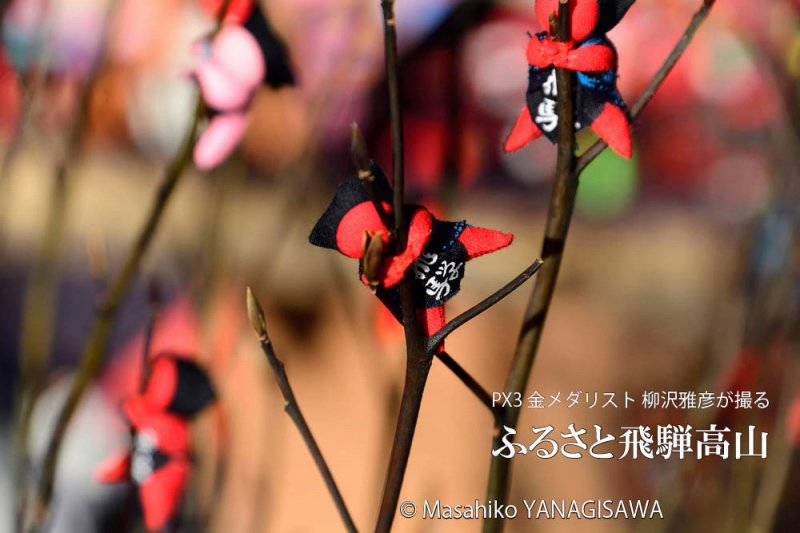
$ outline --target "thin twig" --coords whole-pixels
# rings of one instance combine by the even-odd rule
[[[572,212],[579,176],[589,163],[606,148],[606,143],[598,141],[576,160],[574,156],[574,138],[568,139],[567,130],[574,134],[573,128],[560,127],[557,174],[550,205],[546,233],[542,248],[544,263],[526,312],[520,337],[505,389],[511,392],[524,392],[537,351],[544,323],[555,286]],[[631,117],[636,118],[648,103],[685,50],[700,25],[706,18],[715,0],[703,0],[702,6],[694,16],[674,49],[660,68],[641,97],[632,108]],[[494,457],[491,462],[486,500],[503,502],[507,499],[510,475],[510,460]],[[556,68],[558,83],[559,105],[559,124],[572,123],[570,109],[574,103],[564,88],[570,84],[568,73]],[[569,40],[568,29],[568,0],[560,0],[558,26],[558,40]],[[516,427],[520,413],[519,408],[506,408],[503,423],[511,428]],[[503,530],[503,521],[491,519],[484,522],[483,532],[498,532]],[[499,445],[499,430],[492,447]]]
[[[479,400],[483,403],[496,415],[496,411],[491,403],[491,397],[479,383],[462,367],[446,353],[434,353],[436,349],[446,336],[472,318],[483,312],[509,294],[531,276],[539,268],[532,265],[510,283],[464,314],[457,316],[456,321],[446,325],[447,330],[439,335],[437,341],[432,341],[432,337],[427,338],[428,353],[433,353],[474,393]],[[351,156],[360,178],[376,210],[387,228],[394,227],[394,217],[384,209],[374,184],[375,177],[363,137],[355,121],[351,126]],[[378,295],[382,302],[393,315],[402,321],[402,312],[396,301],[385,297],[385,293],[379,292]],[[473,312],[472,316],[463,316]]]
[[[441,351],[436,353],[436,357],[456,375],[462,382],[481,402],[492,414],[497,419],[502,415],[502,411],[499,406],[494,406],[491,395],[446,351]]]
[[[406,344],[406,370],[402,397],[388,469],[375,532],[382,533],[390,531],[393,522],[407,465],[425,386],[432,362],[432,355],[427,352],[424,339],[416,315],[413,281],[408,275],[399,285],[401,312]],[[395,252],[400,253],[405,249],[408,229],[406,225],[404,207],[403,126],[400,106],[396,23],[393,0],[381,0],[384,26],[384,42],[393,152],[393,188],[394,234]]]
[[[534,275],[541,267],[543,263],[542,259],[538,258],[521,273],[504,286],[480,302],[449,321],[439,330],[428,338],[427,345],[428,352],[434,352],[438,347],[448,336],[467,322],[481,314],[502,300],[513,292]]]
[[[247,307],[250,324],[258,336],[264,353],[271,367],[285,402],[284,409],[296,426],[311,454],[317,467],[318,468],[333,499],[340,516],[347,530],[355,533],[357,530],[330,470],[322,455],[321,451],[313,436],[309,427],[300,409],[289,382],[282,362],[278,358],[268,336],[264,313],[262,308],[248,286],[247,291]]]
[[[139,385],[139,391],[141,394],[145,390],[150,377],[151,367],[151,348],[156,324],[161,306],[161,292],[160,287],[156,279],[151,279],[148,286],[148,317],[145,330],[142,354],[142,364]]]
[[[558,68],[556,72],[558,100],[558,152],[555,181],[553,187],[541,255],[543,262],[524,316],[522,328],[506,385],[506,391],[522,392],[526,386],[541,337],[545,320],[556,284],[564,248],[573,212],[578,182],[575,172],[575,143],[574,114],[575,100],[574,85],[575,73],[569,70]],[[491,461],[486,501],[504,503],[507,499],[510,475],[510,460],[495,456]],[[560,0],[557,21],[557,30],[553,36],[557,41],[566,42],[571,40],[569,0]],[[507,408],[495,428],[494,449],[499,443],[502,426],[516,427],[520,412],[519,408]],[[484,521],[484,532],[502,531],[504,524],[502,520],[492,517]]]
[[[46,452],[39,488],[39,514],[44,514],[52,496],[54,476],[59,451],[64,435],[84,393],[98,372],[110,338],[111,331],[121,304],[135,280],[141,260],[148,249],[168,202],[191,155],[198,124],[204,110],[203,103],[199,101],[196,110],[195,120],[177,157],[167,170],[165,180],[160,187],[144,227],[130,251],[122,269],[101,302],[94,325],[82,357],[78,372],[73,382],[66,401],[58,415],[53,433]]]
[[[34,530],[39,529],[45,518],[53,495],[54,481],[59,452],[69,424],[76,411],[82,397],[99,370],[105,353],[119,308],[134,282],[142,259],[149,248],[170,199],[185,169],[190,162],[200,123],[205,118],[206,108],[202,98],[198,93],[191,124],[180,148],[166,170],[145,223],[129,251],[123,266],[98,307],[95,321],[81,359],[77,374],[73,381],[66,400],[56,418],[54,430],[46,448],[38,490],[38,498],[33,526]],[[220,29],[231,0],[225,0],[217,17],[215,32]]]
[[[387,229],[395,227],[396,221],[392,213],[387,213],[382,204],[374,184],[375,176],[370,163],[363,137],[356,123],[352,123],[351,128],[351,155],[359,177],[364,185],[376,210]],[[492,413],[495,419],[498,415],[498,410],[492,404],[491,396],[477,381],[446,352],[434,353],[462,382]],[[381,300],[397,318],[403,321],[402,309],[398,307],[397,303],[386,298],[381,298]],[[481,312],[500,300],[513,290],[513,287],[508,293],[501,295],[495,302],[483,307]],[[428,355],[433,354],[440,341],[436,345],[427,349]],[[451,330],[457,327],[462,324],[456,324]],[[469,319],[461,321],[465,323]]]
[[[377,533],[385,533],[391,530],[409,457],[425,385],[430,369],[433,357],[427,354],[423,342],[410,343],[407,336],[407,360],[406,373],[396,429],[380,508],[378,520],[375,529]]]
[[[436,349],[441,342],[434,344],[431,341],[432,337],[428,337],[426,341],[427,352],[439,358],[445,365],[450,370],[456,375],[469,390],[471,390],[482,403],[487,404],[485,397],[485,389],[470,374],[445,352],[437,352]],[[384,306],[396,317],[400,317],[400,311],[398,303],[388,298],[385,292],[379,290],[376,294]],[[491,407],[491,399],[487,406],[496,415],[495,409]],[[461,324],[456,325],[456,327],[460,326]]]
[[[407,231],[406,231],[404,187],[404,148],[403,121],[401,111],[398,65],[396,22],[394,11],[394,0],[381,0],[384,26],[384,42],[385,62],[391,129],[393,164],[393,206],[395,242],[397,252],[402,252],[406,245]]]
[[[109,37],[109,29],[119,3],[115,0],[106,9],[103,19],[103,28],[97,55],[86,78],[82,81],[79,95],[65,138],[65,145],[55,164],[53,184],[38,253],[26,285],[20,341],[20,373],[13,406],[15,419],[14,437],[16,458],[15,490],[18,494],[20,512],[17,516],[17,527],[21,528],[29,488],[24,473],[30,466],[28,438],[30,422],[37,392],[44,381],[44,375],[50,362],[57,306],[59,261],[66,231],[71,187],[69,172],[79,157],[87,128],[91,100],[107,58],[105,52]],[[17,150],[21,145],[32,114],[30,107],[35,97],[37,82],[23,87],[25,101],[17,131],[3,160],[0,180],[6,178]]]
[[[389,231],[393,230],[395,224],[395,220],[392,214],[387,212],[383,205],[382,200],[379,196],[375,186],[375,181],[376,177],[372,169],[373,163],[371,163],[367,152],[366,142],[356,122],[351,123],[351,144],[350,149],[353,162],[358,174],[358,176],[368,193],[375,209],[383,223]]]
[[[651,80],[645,90],[632,107],[630,114],[632,121],[636,119],[654,96],[673,68],[691,42],[697,30],[705,20],[716,0],[703,0],[702,5],[692,18],[690,22],[673,49]],[[578,175],[597,157],[609,146],[604,141],[598,140],[579,157],[575,166],[575,173]]]

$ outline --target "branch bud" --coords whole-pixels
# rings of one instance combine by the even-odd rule
[[[251,326],[258,336],[261,341],[267,340],[267,332],[264,313],[260,304],[254,295],[249,285],[247,288],[247,308],[249,321]]]
[[[381,282],[381,272],[384,259],[385,247],[382,236],[384,232],[375,232],[365,231],[363,237],[362,244],[363,248],[362,259],[362,269],[365,277],[371,289],[375,291]]]

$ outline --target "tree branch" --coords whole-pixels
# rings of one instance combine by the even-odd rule
[[[510,283],[463,315],[457,317],[457,321],[447,325],[448,330],[436,336],[437,340],[432,343],[432,337],[428,337],[427,352],[436,355],[462,382],[497,417],[497,410],[492,406],[491,397],[475,379],[449,355],[445,352],[435,353],[436,348],[444,339],[451,332],[498,302],[513,291],[532,275],[539,267],[532,265]],[[375,176],[368,155],[366,145],[360,130],[355,122],[351,124],[351,144],[350,148],[351,156],[359,177],[365,187],[372,202],[382,221],[387,228],[393,228],[395,223],[392,213],[387,213],[382,204],[374,185]],[[402,312],[394,301],[383,297],[381,293],[377,295],[381,301],[393,314],[398,320],[402,321]]]
[[[449,321],[438,331],[429,337],[427,341],[427,350],[433,354],[438,347],[448,336],[467,322],[481,314],[502,300],[513,292],[529,279],[541,268],[543,261],[538,258],[521,273],[504,286],[480,302]]]
[[[191,157],[201,120],[205,117],[206,108],[202,98],[198,93],[192,121],[181,146],[166,170],[145,223],[128,253],[123,266],[99,305],[95,321],[81,359],[77,374],[73,381],[66,400],[56,418],[55,427],[46,449],[37,494],[37,502],[33,527],[39,530],[45,518],[53,495],[55,473],[60,449],[69,424],[73,417],[85,392],[99,371],[119,308],[134,282],[142,259],[148,250],[170,199]],[[215,33],[220,29],[231,0],[225,0],[217,17]]]
[[[413,280],[408,274],[399,285],[401,312],[406,344],[406,373],[397,424],[375,532],[381,533],[388,532],[392,526],[407,465],[425,386],[432,362],[432,356],[426,349],[415,307]],[[381,0],[384,26],[384,43],[393,153],[393,197],[395,254],[402,252],[406,248],[408,231],[405,212],[403,150],[403,130],[399,91],[396,23],[393,0]]]
[[[592,160],[608,146],[604,142],[598,141],[576,160],[574,156],[574,130],[560,125],[571,124],[574,107],[574,97],[571,86],[573,82],[570,73],[561,69],[556,69],[558,86],[559,132],[559,145],[556,178],[550,204],[545,237],[542,247],[543,266],[537,280],[525,315],[522,329],[506,386],[507,392],[524,392],[538,348],[545,319],[547,315],[555,286],[571,217],[580,174]],[[674,49],[652,79],[644,93],[632,108],[631,117],[636,118],[652,98],[687,47],[695,33],[713,6],[715,0],[703,0],[702,6],[693,17]],[[486,500],[503,502],[507,499],[511,460],[494,457],[491,462]],[[569,0],[560,0],[559,8],[557,40],[569,40],[568,6]],[[502,423],[515,429],[520,413],[519,408],[505,408]],[[503,531],[503,521],[491,519],[484,522],[483,533]],[[495,437],[494,447],[500,443]]]
[[[22,309],[22,321],[20,331],[19,364],[20,371],[16,387],[13,408],[15,426],[14,431],[16,466],[19,470],[15,476],[15,488],[20,494],[18,500],[23,501],[28,488],[23,480],[23,470],[29,466],[28,443],[29,426],[37,391],[41,388],[51,357],[58,296],[59,266],[67,224],[71,194],[70,171],[79,158],[87,127],[91,101],[100,75],[106,62],[106,50],[109,39],[109,29],[119,3],[115,0],[107,8],[103,15],[102,31],[97,55],[86,78],[81,84],[80,91],[65,139],[65,145],[55,164],[53,185],[39,243],[39,249],[26,283]],[[22,132],[18,132],[21,136],[12,140],[2,167],[4,176],[15,150],[22,142]],[[25,85],[27,105],[32,105],[33,95],[27,94],[34,89]],[[20,120],[28,122],[30,110],[24,106]]]
[[[338,512],[348,532],[356,532],[357,530],[331,472],[311,431],[300,409],[286,374],[283,363],[278,358],[268,336],[263,309],[248,286],[247,291],[247,307],[250,324],[258,336],[263,351],[270,365],[282,395],[285,401],[284,409],[296,426],[312,457],[323,478],[329,492],[334,501]]]
[[[383,223],[388,228],[393,228],[395,223],[392,213],[387,212],[381,202],[374,184],[375,176],[368,155],[366,145],[360,130],[355,122],[351,124],[351,144],[350,148],[351,156],[359,177]],[[440,359],[477,397],[483,403],[491,410],[495,411],[491,404],[491,398],[472,376],[447,354],[436,354]],[[395,301],[385,298],[383,292],[378,292],[377,295],[383,304],[402,323],[402,312]],[[479,309],[476,314],[481,313],[502,299],[532,274],[532,272],[506,293],[496,297],[489,305],[478,304]],[[469,317],[454,325],[450,331],[442,335],[440,340],[434,345],[430,346],[430,337],[428,341],[427,353],[434,353],[436,348],[447,334],[471,318]],[[497,292],[501,293],[509,287],[507,286]],[[498,295],[493,295],[486,299],[489,300]]]
[[[556,71],[558,99],[558,153],[555,178],[541,253],[543,264],[523,319],[523,323],[506,385],[506,391],[522,392],[526,386],[541,338],[544,322],[548,312],[556,284],[574,206],[578,182],[575,172],[575,142],[574,113],[575,102],[574,85],[575,73],[559,67]],[[510,477],[510,460],[494,456],[491,461],[486,501],[506,502]],[[560,0],[554,38],[558,41],[565,42],[571,40],[569,0]],[[504,415],[497,423],[493,448],[499,444],[502,426],[516,427],[520,408],[504,408]],[[503,531],[503,522],[493,517],[484,521],[484,532]]]
[[[139,383],[139,392],[143,393],[147,386],[151,372],[151,348],[156,324],[161,307],[161,289],[157,280],[154,278],[149,281],[148,288],[148,315],[145,328],[143,348],[141,356],[142,362],[141,373]]]
[[[498,407],[494,406],[491,395],[446,351],[436,352],[436,357],[456,375],[462,382],[478,399],[485,406],[489,409],[496,420],[502,415],[502,410]]]
[[[462,367],[450,356],[443,352],[435,352],[436,346],[431,347],[430,339],[433,337],[428,337],[426,344],[426,351],[439,358],[445,365],[450,370],[458,377],[467,388],[471,390],[482,403],[486,404],[485,396],[483,387]],[[400,314],[399,306],[396,301],[389,299],[384,291],[378,290],[376,295],[384,306],[399,320]],[[490,410],[494,411],[490,404],[491,399],[488,406]]]
[[[399,89],[398,57],[397,46],[396,20],[394,12],[394,0],[381,0],[384,26],[384,40],[385,62],[391,129],[393,164],[393,198],[394,232],[396,251],[401,252],[405,249],[407,234],[405,215],[404,180],[404,138]]]
[[[374,163],[370,163],[365,141],[361,132],[357,124],[354,121],[351,125],[351,156],[359,178],[366,189],[376,211],[385,227],[390,231],[394,231],[395,220],[392,214],[388,213],[384,207],[375,187],[375,175],[372,169]]]

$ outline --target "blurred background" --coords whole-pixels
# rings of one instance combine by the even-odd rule
[[[621,426],[714,423],[769,432],[768,460],[583,460],[516,458],[510,499],[660,499],[665,521],[510,521],[506,531],[798,531],[800,470],[795,448],[800,442],[798,351],[800,347],[800,1],[719,0],[707,22],[634,128],[635,157],[628,162],[607,151],[584,172],[561,276],[529,388],[546,396],[575,391],[628,393],[639,400],[644,391],[765,391],[770,407],[758,410],[611,409],[559,406],[522,412],[521,435],[531,426],[600,426],[615,435]],[[353,261],[307,244],[307,236],[337,184],[353,172],[348,151],[351,121],[363,129],[371,153],[387,171],[391,168],[380,8],[378,0],[265,0],[260,3],[288,46],[299,85],[291,89],[260,89],[253,102],[247,134],[233,158],[208,174],[189,169],[175,193],[134,289],[126,299],[101,373],[68,432],[57,476],[53,531],[119,531],[128,488],[100,486],[91,475],[97,464],[128,440],[117,406],[135,387],[144,333],[153,311],[147,286],[161,287],[151,350],[190,354],[209,369],[221,401],[194,424],[196,464],[183,512],[184,531],[336,531],[340,527],[332,502],[289,418],[245,317],[244,287],[249,284],[265,306],[271,335],[305,413],[359,526],[369,530],[377,513],[405,364],[402,330],[359,282]],[[91,328],[95,305],[139,230],[165,168],[192,120],[195,85],[189,77],[190,46],[214,25],[196,0],[18,0],[3,3],[0,69],[0,440],[0,531],[11,531],[15,509],[14,396],[21,386],[19,361],[37,361],[46,371],[32,383],[37,395],[27,446],[33,473]],[[543,139],[509,156],[499,149],[525,97],[527,32],[539,31],[531,1],[397,0],[408,196],[444,217],[515,233],[512,247],[470,263],[460,296],[448,304],[452,317],[514,277],[539,254],[556,149]],[[484,496],[492,428],[491,416],[437,360],[432,370],[401,499],[468,503]],[[610,37],[619,49],[619,88],[630,106],[680,37],[702,0],[638,0]],[[450,337],[447,350],[490,391],[502,389],[531,286],[527,286]],[[396,531],[479,531],[477,522],[398,520]],[[595,141],[590,134],[580,133],[581,149]]]

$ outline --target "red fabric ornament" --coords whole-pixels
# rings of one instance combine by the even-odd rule
[[[211,384],[205,372],[195,363],[188,358],[171,355],[160,355],[152,361],[151,375],[142,397],[150,406],[187,418],[193,416],[214,400],[215,395]]]
[[[514,235],[468,225],[465,221],[455,222],[437,220],[426,208],[416,205],[405,205],[409,228],[407,246],[400,254],[386,256],[380,269],[380,278],[377,293],[384,305],[400,320],[398,283],[408,275],[413,275],[418,320],[425,334],[432,335],[445,324],[444,304],[459,291],[465,263],[472,258],[495,251],[511,244]],[[339,187],[333,200],[315,226],[309,238],[311,244],[336,250],[349,257],[362,260],[364,237],[367,233],[379,236],[387,244],[390,231],[384,224],[365,186],[357,176],[353,176]],[[373,185],[377,197],[386,212],[391,214],[392,191],[380,168],[372,161],[371,169],[375,178]],[[361,272],[362,282],[369,285],[365,275]]]
[[[178,511],[189,474],[190,441],[189,422],[192,417],[214,400],[214,392],[210,381],[202,369],[190,360],[169,355],[160,355],[153,361],[151,374],[143,394],[134,394],[123,403],[122,411],[131,428],[132,438],[131,450],[111,457],[100,465],[95,472],[96,480],[105,483],[116,483],[130,481],[137,485],[146,527],[153,532],[165,527]]]
[[[525,106],[521,110],[514,126],[504,144],[504,151],[513,152],[544,134],[552,142],[557,142],[558,132],[556,67],[576,71],[575,103],[575,127],[578,131],[588,126],[615,151],[626,158],[631,157],[632,147],[627,109],[616,86],[618,61],[615,48],[605,35],[625,14],[634,0],[573,0],[570,5],[570,22],[572,41],[558,43],[545,31],[530,38],[526,52],[529,69],[529,84]],[[549,16],[558,11],[558,0],[536,0],[536,15],[543,27],[549,27]]]

